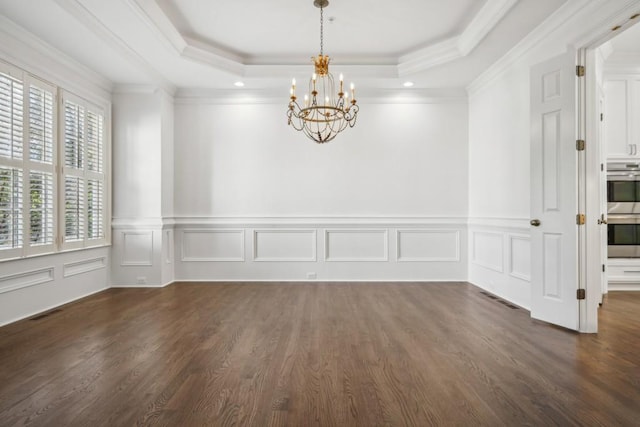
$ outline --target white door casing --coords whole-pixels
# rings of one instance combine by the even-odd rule
[[[531,226],[531,252],[532,280],[531,317],[574,330],[579,329],[579,306],[576,294],[578,287],[578,232],[576,222],[578,210],[578,158],[576,150],[576,77],[575,72],[576,54],[572,51],[531,67],[531,219],[540,221],[540,226]]]

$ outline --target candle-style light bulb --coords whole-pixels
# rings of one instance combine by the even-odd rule
[[[308,94],[305,94],[304,99],[304,103],[306,109],[309,105],[309,98]]]
[[[316,88],[316,77],[317,79],[316,73],[313,73],[312,76],[313,89],[315,92]]]
[[[325,99],[325,106],[328,106],[329,104],[329,96],[326,96]]]
[[[352,98],[355,99],[355,86],[352,82],[350,85],[351,93]]]
[[[340,89],[339,92],[342,93],[343,91],[343,83],[344,77],[343,79],[343,75],[342,72],[339,76],[340,85]]]

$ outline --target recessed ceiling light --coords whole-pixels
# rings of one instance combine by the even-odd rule
[[[410,81],[407,81],[403,83],[403,86],[406,87],[411,87],[415,84],[414,83]]]
[[[244,83],[242,81],[238,81],[233,84],[237,87],[244,87]]]

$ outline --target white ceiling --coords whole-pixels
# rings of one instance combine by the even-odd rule
[[[310,57],[319,53],[319,9],[313,6],[313,0],[18,0],[0,0],[1,23],[7,28],[14,23],[118,84],[163,84],[170,87],[232,89],[234,81],[245,81],[245,89],[282,89],[286,94],[291,77],[303,79],[312,72]],[[412,80],[417,88],[439,88],[464,87],[567,1],[561,0],[401,0],[383,2],[374,0],[331,0],[325,11],[325,54],[332,56],[332,72],[342,72],[362,88],[399,88],[404,81]]]

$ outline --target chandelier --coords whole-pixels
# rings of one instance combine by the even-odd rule
[[[315,70],[309,82],[309,92],[305,94],[303,107],[297,102],[296,91],[296,82],[294,78],[290,91],[290,100],[287,113],[288,123],[298,131],[302,131],[311,139],[317,143],[325,143],[332,140],[348,126],[352,128],[355,124],[359,108],[356,104],[354,84],[350,86],[351,98],[344,90],[344,81],[342,73],[339,78],[339,89],[336,93],[333,75],[329,71],[330,58],[323,51],[323,10],[329,4],[328,0],[314,0],[314,6],[320,8],[320,55],[311,58],[315,66]]]

